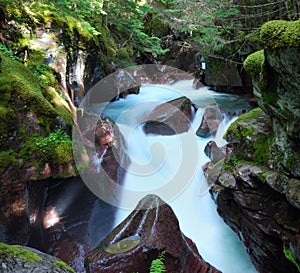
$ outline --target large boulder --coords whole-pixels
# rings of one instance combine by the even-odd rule
[[[121,272],[131,272],[148,273],[152,262],[163,252],[165,253],[163,262],[168,272],[221,272],[202,259],[194,243],[181,232],[178,221],[170,206],[163,202],[158,196],[153,195],[149,195],[140,201],[135,210],[117,227],[88,255],[85,262],[87,271],[91,273],[102,272],[118,273]]]
[[[148,117],[145,118],[146,121],[144,125],[143,129],[146,134],[151,134],[149,133],[164,135],[172,135],[185,132],[190,128],[191,124],[192,116],[192,112],[191,107],[193,107],[190,100],[186,97],[182,97],[162,104],[157,107],[150,113]]]

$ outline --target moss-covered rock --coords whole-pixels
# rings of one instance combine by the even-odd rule
[[[260,73],[262,69],[262,66],[264,62],[264,50],[260,50],[248,56],[244,62],[244,67],[247,72],[250,73],[253,78],[256,78]]]
[[[227,131],[225,136],[226,140],[235,145],[234,154],[238,161],[242,160],[255,162],[255,164],[263,165],[263,164],[267,165],[268,161],[271,151],[271,145],[273,138],[273,133],[270,119],[260,108],[256,108],[241,116],[235,121],[231,124]]]
[[[300,151],[299,147],[300,139],[300,81],[299,50],[300,20],[294,22],[278,21],[272,21],[265,24],[261,30],[261,39],[265,46],[264,51],[257,52],[249,56],[244,63],[245,68],[253,75],[254,94],[261,109],[256,109],[242,116],[232,123],[226,134],[226,139],[234,145],[232,153],[225,158],[223,166],[219,167],[221,171],[216,183],[222,187],[217,196],[218,210],[224,219],[241,237],[247,247],[253,261],[260,272],[299,272],[299,262],[300,192]],[[228,183],[233,177],[224,175],[229,172],[235,179],[236,183]],[[225,177],[227,183],[221,180]]]
[[[49,177],[65,177],[77,175],[73,160],[71,140],[69,134],[73,123],[71,112],[67,103],[54,88],[41,85],[32,72],[21,63],[0,53],[0,125],[1,131],[0,146],[0,227],[7,235],[10,223],[23,222],[14,237],[12,243],[26,243],[28,234],[29,221],[27,207],[26,181],[42,179]]]
[[[62,261],[52,256],[43,253],[34,249],[18,245],[8,245],[0,242],[0,268],[1,272],[6,273],[16,273],[14,272],[23,273],[28,273],[33,272],[38,267],[38,272],[43,273],[51,272],[56,273],[76,273],[72,268]]]
[[[55,148],[49,149],[47,157],[37,144],[39,139],[46,139],[50,136],[52,131],[62,130],[69,131],[73,123],[70,109],[66,101],[60,97],[54,88],[49,88],[41,86],[29,69],[19,62],[11,59],[0,53],[1,58],[0,67],[0,90],[1,94],[0,103],[1,114],[0,125],[2,129],[2,136],[0,140],[1,152],[1,157],[7,160],[1,161],[0,168],[2,174],[9,170],[26,168],[34,166],[37,172],[41,172],[47,163],[56,166],[72,162],[72,151],[66,147],[67,141],[57,142]],[[63,156],[57,156],[59,150],[63,151]],[[54,159],[49,162],[49,158]],[[69,142],[71,141],[68,136]]]
[[[264,24],[261,29],[260,33],[261,41],[268,47],[273,49],[277,49],[289,47],[295,47],[300,48],[300,20],[289,22],[291,21],[277,20],[273,20],[275,21],[270,21]]]

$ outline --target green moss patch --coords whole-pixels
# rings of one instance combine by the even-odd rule
[[[33,263],[42,260],[42,259],[38,254],[31,251],[25,249],[20,246],[16,245],[8,245],[0,242],[0,257],[4,260],[16,258],[23,260],[28,263]]]
[[[294,47],[300,47],[300,20],[294,21],[274,20],[266,23],[262,26],[260,34],[261,40],[265,45],[273,49],[277,48]]]
[[[54,261],[54,266],[58,267],[59,268],[68,270],[69,272],[73,272],[75,273],[75,271],[69,266],[64,262],[60,261],[56,261],[55,263]]]
[[[270,155],[271,150],[271,146],[273,139],[273,134],[271,124],[269,120],[266,120],[267,118],[265,114],[260,108],[256,108],[241,116],[237,120],[232,123],[225,134],[225,138],[230,142],[235,143],[236,147],[234,150],[234,156],[236,156],[236,162],[242,160],[251,161],[257,165],[262,165],[266,164]]]
[[[253,77],[255,78],[255,77],[259,76],[260,72],[261,72],[264,61],[265,61],[264,50],[260,50],[248,56],[244,62],[244,67],[247,72]]]
[[[0,92],[4,94],[6,99],[11,99],[14,94],[15,94],[23,101],[26,106],[32,110],[37,113],[42,113],[47,116],[51,117],[55,117],[57,114],[54,108],[45,98],[42,93],[41,87],[31,72],[22,64],[17,61],[11,59],[7,57],[0,53],[1,60],[0,71],[1,69],[0,84]],[[4,101],[5,104],[9,104],[9,101]],[[1,98],[0,102],[4,102]]]

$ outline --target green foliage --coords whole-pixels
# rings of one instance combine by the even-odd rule
[[[142,53],[146,54],[151,55],[155,58],[159,55],[165,54],[169,50],[161,48],[161,42],[159,37],[147,33],[143,20],[145,15],[154,11],[147,3],[140,3],[143,1],[119,0],[117,1],[111,1],[107,2],[107,6],[105,10],[108,24],[110,29],[119,40],[121,38],[126,40],[124,44],[123,42],[123,46],[130,42],[134,48],[137,52],[137,54]]]
[[[254,78],[255,78],[260,75],[265,59],[264,52],[264,50],[260,50],[248,56],[244,62],[244,67],[247,72]]]
[[[12,50],[8,49],[7,47],[0,43],[0,52],[1,52],[5,55],[9,57],[14,60],[21,61],[21,59],[13,54]]]
[[[53,70],[52,69],[49,65],[45,64],[35,65],[37,64],[33,64],[29,66],[29,68],[33,73],[33,74],[39,82],[40,84],[50,86],[54,85],[56,82],[56,80],[53,74]]]
[[[164,264],[165,255],[165,251],[162,251],[158,257],[158,258],[152,261],[150,268],[150,273],[161,273],[166,272],[166,268]]]
[[[72,162],[73,158],[72,149],[72,142],[69,136],[60,129],[59,128],[56,132],[50,133],[48,137],[44,138],[39,137],[35,139],[35,144],[38,149],[37,150],[38,155],[42,158],[44,162],[48,162],[54,166],[67,163]]]
[[[284,247],[283,250],[285,257],[293,263],[297,268],[300,273],[300,264],[298,263],[297,262],[294,257],[290,249],[288,249]]]
[[[260,34],[262,42],[266,45],[271,48],[275,48],[294,47],[300,48],[300,20],[295,21],[291,22],[282,20],[277,20],[273,21],[270,21],[262,26]]]
[[[0,259],[7,260],[12,259],[13,261],[14,257],[15,257],[23,260],[28,263],[33,263],[42,260],[42,258],[37,254],[31,251],[25,249],[20,246],[16,245],[8,245],[0,242]]]

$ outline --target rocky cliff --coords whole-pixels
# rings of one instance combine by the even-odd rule
[[[217,191],[216,199],[219,213],[245,244],[252,260],[259,272],[268,273],[300,272],[300,175],[299,171],[300,157],[300,125],[300,67],[298,61],[300,57],[300,20],[294,22],[276,21],[268,22],[262,27],[260,37],[265,49],[248,57],[245,62],[245,68],[253,75],[254,93],[260,107],[242,116],[231,125],[225,136],[226,140],[230,143],[234,151],[213,167],[208,176],[208,180],[213,191]]]

